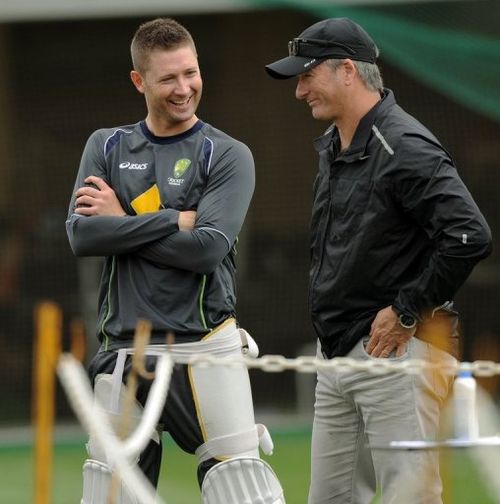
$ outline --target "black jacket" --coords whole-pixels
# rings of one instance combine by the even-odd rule
[[[410,313],[420,321],[430,318],[437,308],[448,304],[479,260],[491,253],[491,235],[488,225],[456,170],[450,156],[435,137],[422,125],[398,106],[391,90],[385,90],[383,99],[360,121],[349,149],[340,153],[338,132],[334,126],[314,143],[320,157],[319,170],[315,183],[311,232],[310,309],[314,326],[326,357],[346,355],[359,339],[368,333],[377,311],[392,304],[397,311]]]

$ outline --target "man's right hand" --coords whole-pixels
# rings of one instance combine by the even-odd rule
[[[102,178],[93,175],[86,178],[84,181],[87,185],[77,189],[76,194],[75,207],[75,213],[87,216],[122,216],[126,215],[115,192]]]
[[[366,346],[366,352],[373,357],[382,358],[387,358],[395,349],[397,358],[403,355],[407,349],[408,341],[413,337],[416,332],[416,327],[410,328],[403,328],[398,322],[398,317],[391,305],[378,312],[371,326],[370,334],[370,338]]]
[[[178,226],[180,231],[190,231],[194,229],[195,222],[196,218],[196,211],[189,210],[187,211],[183,211],[179,212],[178,222]]]

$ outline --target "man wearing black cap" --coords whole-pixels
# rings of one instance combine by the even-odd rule
[[[311,481],[309,504],[370,503],[378,487],[383,503],[440,504],[442,488],[436,452],[424,451],[407,452],[369,448],[388,445],[393,440],[431,440],[438,435],[440,411],[452,383],[449,375],[435,370],[455,363],[457,316],[451,300],[479,260],[491,252],[491,234],[486,221],[458,175],[450,156],[430,132],[398,106],[391,90],[384,88],[376,61],[379,50],[368,34],[357,24],[346,18],[333,18],[316,23],[289,42],[289,56],[266,66],[267,72],[277,80],[297,76],[296,98],[308,102],[314,118],[333,123],[314,144],[319,154],[319,170],[314,186],[311,232],[310,307],[313,324],[319,340],[318,357],[326,359],[342,355],[362,360],[387,359],[397,361],[418,358],[440,365],[416,375],[399,372],[375,374],[355,370],[339,373],[332,370],[318,370],[312,444]]]

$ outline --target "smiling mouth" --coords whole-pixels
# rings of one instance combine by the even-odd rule
[[[178,101],[170,100],[170,103],[174,105],[174,106],[181,107],[185,106],[191,102],[192,96],[191,96],[187,99],[182,101]]]

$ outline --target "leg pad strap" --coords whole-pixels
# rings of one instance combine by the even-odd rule
[[[274,447],[271,437],[266,427],[262,424],[256,424],[252,430],[214,438],[201,445],[195,452],[198,457],[200,463],[212,458],[229,458],[248,455],[244,453],[257,449],[259,446],[266,455],[271,455],[273,451]]]

